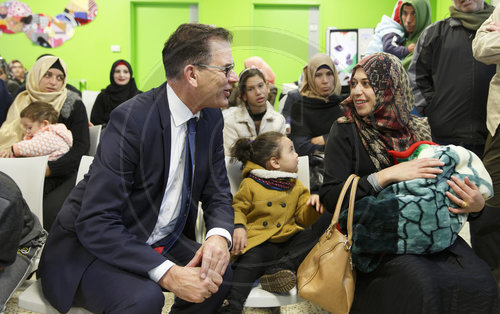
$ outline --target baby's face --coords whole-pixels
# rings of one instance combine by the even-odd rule
[[[32,121],[31,119],[24,117],[20,119],[22,124],[25,127],[26,131],[26,135],[28,135],[31,137],[33,137],[38,131],[42,126],[42,123],[37,121]]]

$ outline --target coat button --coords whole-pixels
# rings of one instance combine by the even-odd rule
[[[279,223],[276,225],[279,229],[281,226],[281,224]]]
[[[268,207],[271,207],[272,206],[272,202],[269,201],[267,204]]]
[[[286,207],[286,203],[284,202],[282,202],[281,205],[283,208]]]
[[[264,220],[263,225],[265,228],[268,224],[268,222],[266,221],[265,222]]]

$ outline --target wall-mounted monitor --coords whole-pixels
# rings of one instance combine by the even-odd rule
[[[327,29],[327,53],[332,59],[338,71],[341,83],[344,86],[348,86],[352,69],[358,62],[358,29],[338,29],[331,27]]]
[[[358,31],[358,49],[359,61],[360,61],[366,56],[366,52],[367,48],[371,41],[374,35],[374,28],[359,28]]]

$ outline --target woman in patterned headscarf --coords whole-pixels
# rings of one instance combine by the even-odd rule
[[[375,195],[389,184],[419,178],[433,179],[439,174],[444,163],[432,158],[415,159],[395,165],[387,150],[406,151],[413,143],[431,139],[429,126],[426,119],[417,117],[410,114],[414,101],[407,75],[399,59],[392,55],[384,53],[378,53],[367,57],[354,67],[351,82],[351,95],[341,104],[344,114],[332,127],[325,150],[325,177],[320,192],[320,199],[329,211],[333,211],[343,185],[350,174],[354,173],[361,177],[356,195],[357,199],[370,195]],[[492,291],[496,291],[496,285],[486,265],[479,260],[467,244],[460,237],[452,246],[441,252],[430,255],[385,255],[377,270],[367,275],[358,271],[355,300],[351,313],[443,313],[458,308],[469,308],[471,300],[487,307],[476,311],[487,312],[492,303],[488,301],[491,295],[481,294],[492,286]],[[453,213],[470,213],[482,211],[484,200],[476,186],[469,180],[462,181],[455,179],[448,183],[457,195],[446,194],[457,207],[448,209]],[[464,209],[459,205],[464,202],[468,205]],[[455,301],[461,304],[455,308]],[[389,231],[381,229],[381,234]]]
[[[337,121],[341,123],[355,123],[359,135],[364,146],[377,170],[390,166],[392,162],[387,150],[404,151],[417,141],[431,141],[431,135],[430,128],[426,118],[418,117],[410,114],[414,104],[413,94],[408,83],[408,76],[400,66],[400,61],[390,54],[379,54],[371,58],[365,58],[353,70],[354,75],[351,81],[351,95],[340,105],[345,115]]]

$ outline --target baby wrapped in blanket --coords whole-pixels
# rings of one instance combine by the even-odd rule
[[[446,195],[446,191],[454,193],[446,181],[450,179],[452,175],[462,180],[467,177],[478,187],[483,197],[487,199],[493,196],[492,180],[478,156],[463,147],[451,145],[441,146],[428,142],[417,142],[404,152],[390,152],[396,163],[411,160],[417,158],[437,158],[443,162],[442,173],[437,175],[435,179],[425,179],[421,178],[389,185],[376,196],[367,196],[356,202],[354,216],[353,245],[352,249],[353,261],[359,271],[366,272],[373,271],[379,264],[383,254],[427,254],[441,251],[453,244],[467,219],[467,214],[452,214],[447,208],[455,206]],[[339,224],[342,230],[346,230],[346,223],[347,211],[343,211],[339,220]]]

